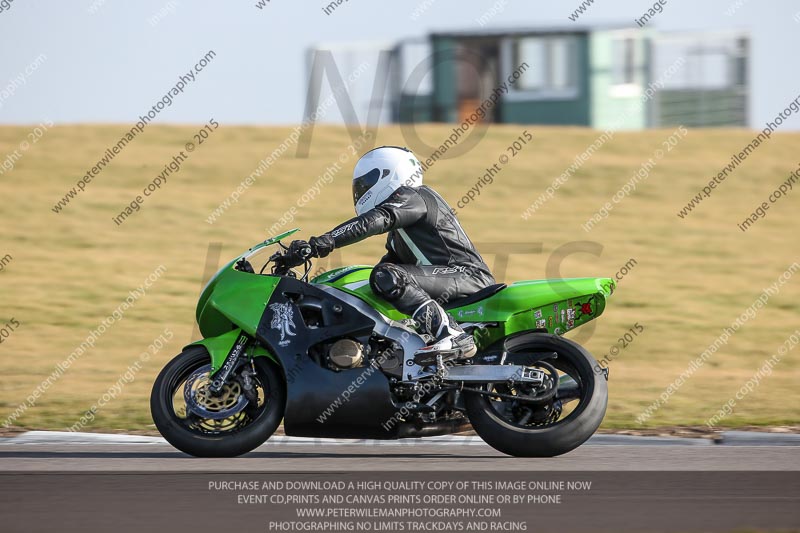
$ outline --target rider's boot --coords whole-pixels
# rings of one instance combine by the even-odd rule
[[[432,337],[433,341],[415,353],[415,359],[430,364],[434,363],[438,355],[442,356],[443,361],[458,359],[467,359],[473,357],[477,351],[473,336],[465,332],[458,324],[444,309],[440,304],[433,300],[428,300],[413,313],[412,317],[417,323],[419,333]]]

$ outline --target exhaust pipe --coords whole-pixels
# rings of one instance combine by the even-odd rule
[[[571,376],[565,374],[565,375],[560,376],[556,395],[556,399],[563,400],[580,399],[581,389],[579,383],[574,380]]]
[[[473,430],[468,418],[463,419],[429,423],[418,426],[412,423],[403,423],[398,428],[397,438],[416,438],[445,435]]]

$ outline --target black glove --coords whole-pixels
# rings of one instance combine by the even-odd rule
[[[318,237],[310,237],[309,243],[313,256],[323,258],[330,254],[335,249],[335,240],[328,234],[324,234]]]
[[[301,240],[293,240],[284,254],[284,263],[290,267],[299,266],[305,263],[305,262],[311,255],[311,248],[308,242]]]

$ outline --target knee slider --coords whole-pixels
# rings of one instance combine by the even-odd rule
[[[404,294],[405,288],[408,284],[408,279],[404,271],[392,265],[384,265],[377,265],[373,270],[370,277],[370,285],[373,291],[380,296],[386,299],[395,299],[400,298]]]

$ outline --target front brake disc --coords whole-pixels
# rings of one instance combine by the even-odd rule
[[[208,389],[210,382],[209,377],[211,370],[211,365],[206,365],[193,372],[187,380],[184,389],[184,398],[188,411],[205,419],[220,420],[228,418],[239,413],[248,405],[249,401],[245,395],[239,382],[234,380],[224,385],[219,395],[212,395]]]

